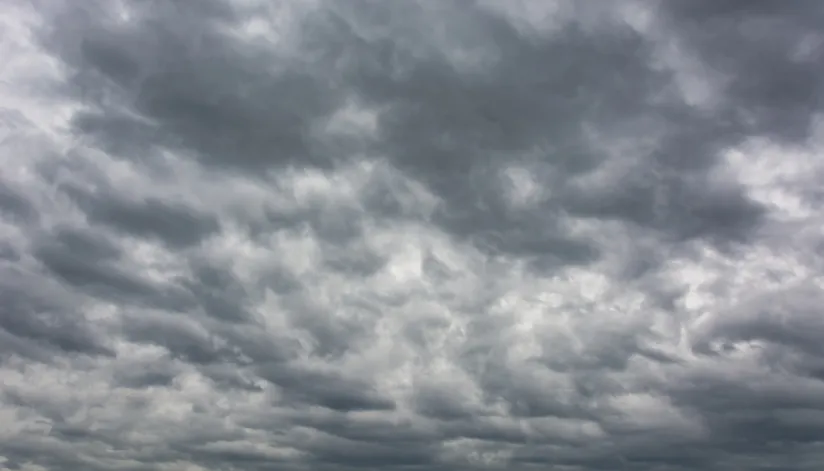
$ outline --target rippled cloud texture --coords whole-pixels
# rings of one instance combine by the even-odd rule
[[[0,5],[0,160],[0,467],[3,471],[216,470],[816,470],[824,460],[824,150],[824,4],[819,1],[670,0],[502,1],[10,0]]]

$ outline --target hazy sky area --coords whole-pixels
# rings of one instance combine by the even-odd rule
[[[820,471],[824,457],[824,0],[0,0],[0,471]]]

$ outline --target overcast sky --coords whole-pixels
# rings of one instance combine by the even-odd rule
[[[7,0],[0,2],[0,469],[4,471],[308,471],[617,470],[660,471],[819,470],[824,458],[824,33],[824,2],[817,0],[451,0],[177,0]]]

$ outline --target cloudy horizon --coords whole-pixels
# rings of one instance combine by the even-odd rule
[[[12,0],[0,3],[0,436],[0,471],[493,470],[812,471],[824,461],[824,118],[824,4],[818,1],[670,0],[482,0],[465,1],[291,0]]]

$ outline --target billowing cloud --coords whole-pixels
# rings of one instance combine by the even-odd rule
[[[0,7],[3,65],[0,95],[0,470],[471,470],[476,469],[651,470],[815,469],[824,457],[824,326],[823,164],[824,8],[818,1],[403,1],[94,1],[7,2]]]

